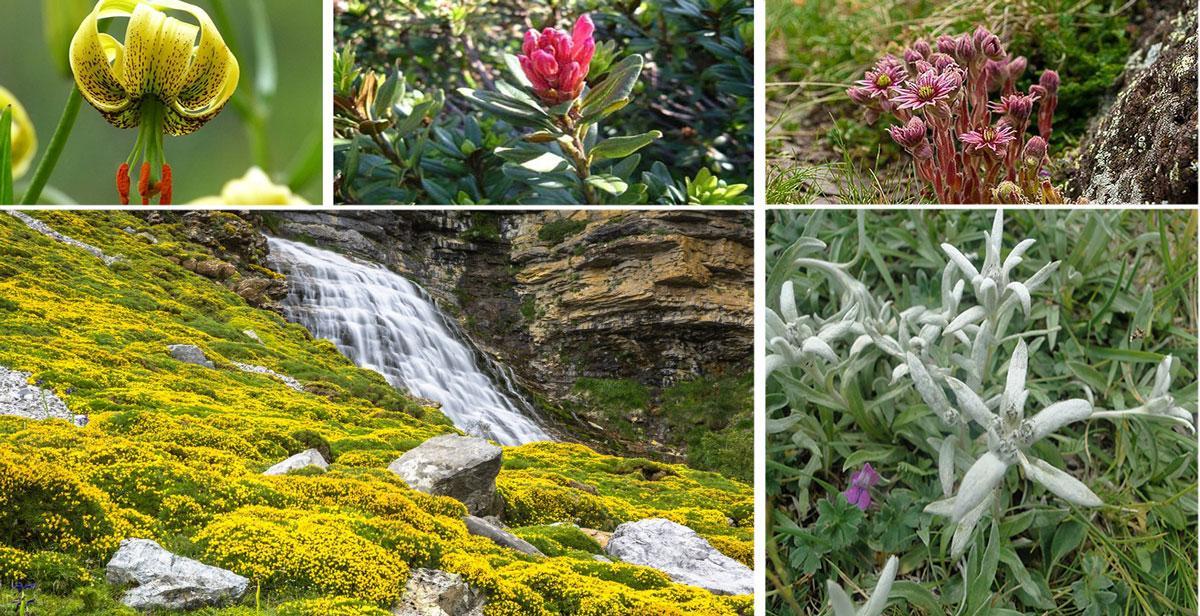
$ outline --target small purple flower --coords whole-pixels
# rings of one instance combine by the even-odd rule
[[[865,512],[870,507],[871,501],[869,489],[879,482],[880,477],[870,464],[866,463],[863,468],[851,477],[851,486],[842,493],[849,502]]]
[[[955,81],[949,73],[939,74],[931,70],[923,73],[915,80],[909,80],[901,87],[899,93],[890,100],[897,105],[900,110],[910,109],[916,110],[945,101],[956,91]]]
[[[964,145],[964,152],[970,154],[983,149],[989,150],[997,156],[1002,156],[1008,144],[1016,139],[1015,130],[1005,122],[1001,121],[994,126],[988,126],[960,135],[960,139]]]

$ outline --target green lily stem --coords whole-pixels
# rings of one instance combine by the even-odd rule
[[[77,86],[73,84],[66,105],[53,135],[36,169],[28,188],[21,201],[21,205],[36,205],[43,191],[55,169],[59,159],[77,120],[83,102],[83,98]]]

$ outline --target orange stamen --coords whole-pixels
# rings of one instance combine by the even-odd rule
[[[117,171],[116,180],[116,184],[118,191],[121,205],[129,205],[130,201],[130,188],[131,182],[129,174],[129,164],[123,162]]]
[[[170,165],[164,163],[162,169],[162,177],[159,185],[160,197],[160,205],[171,205],[173,193],[172,172]]]
[[[150,191],[150,183],[151,179],[150,174],[150,166],[149,162],[143,162],[139,179],[139,193],[142,198],[143,205],[149,205]]]

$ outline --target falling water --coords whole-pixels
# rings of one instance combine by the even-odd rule
[[[379,265],[356,262],[338,254],[287,240],[268,238],[274,267],[289,278],[291,291],[283,306],[286,317],[305,326],[316,336],[330,340],[357,365],[380,372],[393,386],[403,388],[415,395],[439,402],[445,415],[464,431],[508,445],[551,439],[531,417],[532,407],[514,388],[508,375],[467,344],[421,287]],[[480,362],[492,369],[492,376],[481,369]]]

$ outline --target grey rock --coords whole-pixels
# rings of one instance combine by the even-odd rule
[[[731,595],[754,594],[754,572],[748,567],[713,548],[710,543],[690,528],[665,519],[653,518],[619,525],[606,547],[606,552],[611,556],[628,563],[652,567],[665,573],[676,582],[706,589],[716,594]]]
[[[254,330],[247,329],[249,330],[243,330],[243,334],[244,334],[249,338],[260,344],[264,344],[262,340]]]
[[[463,520],[470,534],[484,537],[503,547],[510,548],[529,555],[544,556],[544,554],[533,545],[487,520],[476,516],[467,516]]]
[[[291,471],[305,468],[311,466],[315,466],[324,470],[328,468],[328,463],[317,449],[309,449],[296,454],[268,468],[263,474],[266,475],[284,475]]]
[[[470,585],[459,575],[431,569],[413,569],[399,604],[392,612],[397,616],[482,616],[486,600],[484,593]]]
[[[214,368],[215,366],[205,355],[201,349],[193,345],[176,344],[168,346],[169,354],[176,360],[186,363],[198,365],[209,368]]]
[[[611,559],[599,554],[593,554],[592,559],[598,562],[609,563],[613,562]]]
[[[1111,105],[1100,113],[1082,142],[1074,176],[1067,187],[1068,195],[1101,204],[1195,204],[1197,200],[1197,44],[1195,3],[1146,3],[1151,12],[1140,47],[1130,58],[1123,75],[1118,81],[1121,85]]]
[[[62,419],[79,425],[78,417],[69,410],[67,406],[53,391],[29,384],[31,373],[10,370],[0,365],[0,415],[11,415],[35,420]]]
[[[172,554],[153,541],[144,539],[124,539],[108,564],[106,570],[106,580],[113,585],[136,585],[122,597],[122,603],[135,609],[148,610],[162,609],[184,610],[229,604],[238,601],[247,590],[249,580],[228,570],[203,564],[194,560]]]
[[[84,250],[103,261],[106,265],[110,265],[120,258],[107,255],[97,247],[74,239],[58,232],[45,223],[19,211],[9,210],[9,214],[18,219],[31,229],[59,242]]]
[[[288,387],[296,391],[301,392],[305,391],[300,382],[293,378],[264,367],[236,362],[232,362],[235,367],[242,371],[247,372],[267,375],[275,378],[281,381]]]
[[[442,435],[428,440],[405,453],[389,465],[389,470],[398,475],[413,489],[430,494],[449,496],[465,504],[472,515],[494,515],[502,506],[495,490],[495,479],[501,467],[502,449],[482,439],[455,435]]]

